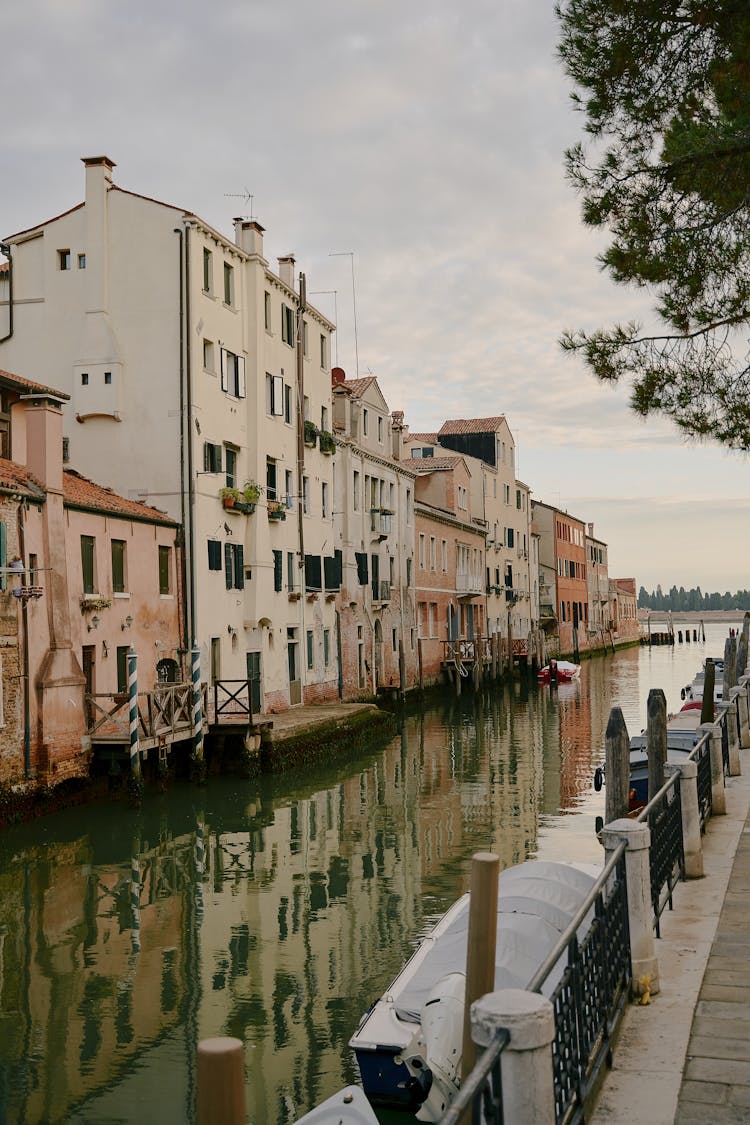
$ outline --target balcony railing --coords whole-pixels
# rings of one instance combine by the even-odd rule
[[[484,581],[482,575],[459,572],[456,577],[456,590],[458,594],[482,594],[484,591]]]
[[[390,602],[391,598],[391,585],[390,581],[372,582],[372,595],[373,601],[386,602]]]
[[[371,509],[371,533],[379,538],[384,539],[391,533],[392,527],[392,511],[388,509]]]

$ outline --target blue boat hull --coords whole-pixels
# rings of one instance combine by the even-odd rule
[[[363,1088],[370,1103],[374,1106],[415,1113],[424,1099],[424,1095],[404,1064],[395,1061],[399,1051],[385,1045],[374,1049],[354,1049],[359,1069]]]

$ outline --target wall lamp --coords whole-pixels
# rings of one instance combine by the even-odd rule
[[[90,632],[98,627],[99,621],[99,616],[94,615],[91,619],[87,626],[88,633]]]
[[[121,630],[124,631],[132,626],[133,620],[132,616],[128,615],[125,619],[121,624]]]

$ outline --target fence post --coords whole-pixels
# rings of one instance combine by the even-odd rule
[[[198,1045],[197,1060],[197,1125],[245,1125],[244,1055],[244,1045],[241,1039],[227,1037],[203,1039]]]
[[[650,801],[663,786],[665,777],[665,766],[667,759],[667,707],[665,694],[661,688],[654,688],[649,691],[647,702],[647,744],[648,766],[648,800]]]
[[[740,687],[734,686],[730,688],[729,699],[730,704],[726,720],[728,725],[729,741],[729,776],[740,776],[742,772],[739,751],[740,747],[739,734],[740,709],[739,697],[742,693]]]
[[[701,878],[704,874],[701,828],[697,783],[698,764],[693,760],[688,760],[678,764],[666,764],[667,773],[679,773],[683,845],[686,878]]]
[[[712,815],[726,815],[726,798],[725,794],[723,761],[720,724],[716,722],[699,725],[697,729],[698,734],[708,733],[709,737],[711,772],[712,804]]]
[[[627,848],[625,857],[633,992],[638,995],[648,988],[653,995],[660,990],[658,960],[656,956],[651,895],[650,868],[650,831],[647,824],[624,818],[604,825],[602,839],[608,858],[622,840],[626,840]]]
[[[473,1040],[478,1047],[485,1048],[495,1039],[498,1031],[505,1028],[510,1034],[510,1040],[500,1056],[503,1120],[514,1125],[554,1125],[555,1119],[552,1044],[555,1034],[554,1008],[550,1001],[539,994],[517,989],[506,989],[484,995],[471,1006]]]

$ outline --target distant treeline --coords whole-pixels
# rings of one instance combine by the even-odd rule
[[[742,590],[732,593],[703,593],[699,587],[687,590],[683,587],[672,586],[666,593],[659,584],[655,591],[649,592],[641,585],[638,597],[638,607],[655,610],[685,611],[750,609],[750,591]]]

